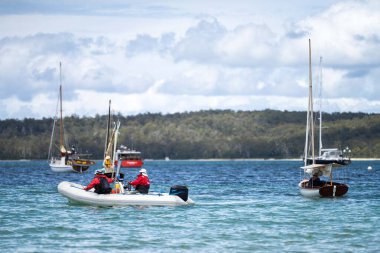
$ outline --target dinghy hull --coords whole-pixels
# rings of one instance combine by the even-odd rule
[[[58,186],[58,190],[60,194],[67,198],[70,202],[94,206],[173,206],[190,205],[195,203],[189,198],[185,201],[178,196],[174,195],[170,195],[167,193],[157,193],[141,194],[137,193],[127,192],[123,194],[98,194],[92,191],[94,190],[88,191],[83,190],[84,187],[82,185],[69,182],[61,182]]]

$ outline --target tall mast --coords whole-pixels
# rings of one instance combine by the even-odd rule
[[[109,100],[109,110],[108,115],[107,128],[106,137],[105,146],[104,157],[108,156],[107,155],[107,149],[109,141],[110,130],[111,118],[111,100]]]
[[[61,67],[61,61],[60,64],[60,148],[62,151],[62,147],[64,148],[63,142],[64,138],[63,128],[63,124],[62,107],[62,84]]]
[[[319,156],[321,156],[321,151],[323,147],[322,142],[322,86],[323,88],[322,81],[323,81],[322,76],[322,55],[320,58],[320,71],[319,75],[320,81],[319,79],[320,84],[319,97],[319,107],[320,105],[319,114]]]
[[[309,111],[310,115],[310,119],[311,137],[311,146],[312,154],[313,164],[315,164],[314,144],[314,129],[313,110],[313,103],[312,84],[312,77],[311,58],[311,41],[309,38],[309,106],[310,110]]]

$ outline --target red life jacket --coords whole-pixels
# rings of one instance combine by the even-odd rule
[[[130,185],[137,186],[139,185],[146,186],[150,185],[150,182],[148,176],[147,176],[140,174],[139,174],[136,179],[137,180],[135,180],[129,183],[132,184]]]

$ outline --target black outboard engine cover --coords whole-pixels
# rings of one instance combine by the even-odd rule
[[[170,188],[169,196],[170,195],[174,195],[178,196],[183,200],[186,202],[188,199],[188,188],[185,186],[179,185],[175,185]]]

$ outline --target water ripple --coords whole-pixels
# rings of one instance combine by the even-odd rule
[[[152,191],[168,192],[171,185],[180,184],[188,185],[192,199],[196,201],[196,205],[183,207],[112,207],[102,208],[71,204],[57,192],[57,184],[62,181],[71,181],[86,185],[93,176],[92,172],[81,174],[59,174],[52,172],[44,161],[19,162],[0,162],[0,187],[6,190],[0,191],[0,246],[3,252],[60,252],[208,252],[318,252],[322,251],[337,252],[378,252],[380,248],[380,194],[378,187],[380,162],[371,161],[372,171],[367,171],[368,163],[364,161],[353,163],[348,171],[340,175],[335,175],[351,185],[349,193],[343,198],[329,199],[307,199],[300,196],[297,187],[300,176],[298,168],[301,164],[296,161],[235,161],[201,162],[179,161],[162,162],[148,161],[146,167],[152,180]],[[137,173],[137,168],[126,171],[128,180],[134,178]]]

